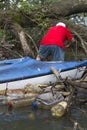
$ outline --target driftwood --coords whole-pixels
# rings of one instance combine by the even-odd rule
[[[75,90],[70,84],[69,88],[70,87],[69,89],[70,91],[69,95],[64,99],[64,103],[63,105],[60,101],[61,105],[61,106],[60,108],[60,104],[56,104],[58,105],[53,107],[54,108],[50,111],[52,111],[52,115],[58,117],[60,117],[64,115],[66,111],[70,106],[72,101],[73,95],[75,91]],[[62,84],[62,86],[63,84],[66,89],[66,84],[63,80],[60,75],[60,73],[58,73],[58,71],[53,67],[51,67],[51,69],[54,74],[58,80],[58,82]],[[56,110],[54,110],[57,106],[57,113],[56,114]],[[65,104],[67,105],[64,105]]]
[[[80,82],[74,81],[69,79],[63,80],[57,70],[53,67],[51,67],[52,72],[53,72],[58,80],[58,82],[59,82],[64,85],[64,84],[68,84],[69,85],[78,87],[82,88],[87,89],[87,83],[86,82],[82,82],[78,81]]]
[[[62,117],[65,113],[67,108],[67,104],[68,105],[66,101],[62,101],[52,107],[51,110],[53,118],[54,117]]]
[[[67,85],[73,85],[71,86],[82,88],[87,89],[87,83],[85,82],[78,82],[70,80],[66,80],[65,83],[69,84]]]
[[[58,83],[60,83],[61,85],[65,85],[64,84],[60,75],[60,73],[61,69],[59,72],[53,67],[51,67],[51,71],[53,72],[56,77],[58,81]]]

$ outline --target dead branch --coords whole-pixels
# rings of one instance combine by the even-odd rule
[[[31,40],[35,48],[36,52],[37,53],[38,53],[38,49],[35,42],[31,36],[29,34],[25,33]]]
[[[73,81],[68,79],[68,80],[65,81],[65,83],[69,83],[68,84],[73,86],[74,87],[82,88],[87,89],[87,83],[83,82],[79,82]]]
[[[87,47],[84,45],[86,44],[87,44],[80,36],[76,31],[73,31],[75,35],[79,38],[81,45],[87,57]],[[85,43],[85,44],[84,44],[84,43]]]

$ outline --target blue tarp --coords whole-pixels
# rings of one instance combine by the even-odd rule
[[[29,57],[24,57],[26,58],[22,58],[11,60],[9,60],[1,61],[0,64],[3,64],[4,62],[4,65],[0,66],[0,83],[5,82],[13,81],[18,79],[22,79],[35,77],[44,75],[49,74],[53,73],[52,72],[50,69],[51,65],[52,66],[57,70],[65,71],[76,68],[77,67],[83,66],[87,66],[87,60],[78,62],[74,61],[68,62],[48,62],[38,61],[33,59]],[[6,62],[6,66],[5,64]]]

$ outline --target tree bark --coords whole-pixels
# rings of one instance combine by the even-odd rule
[[[49,13],[47,14],[51,16],[52,14],[52,17],[54,13],[54,16],[58,16],[56,17],[60,16],[63,17],[78,13],[87,12],[87,0],[72,0],[74,1],[70,0],[65,1],[67,0],[63,1],[65,0],[60,0],[62,1],[57,1],[52,4],[50,4],[47,10]]]
[[[23,47],[24,54],[29,55],[29,54],[31,51],[29,47],[25,37],[25,33],[22,31],[18,33],[20,41],[21,41],[22,49]]]

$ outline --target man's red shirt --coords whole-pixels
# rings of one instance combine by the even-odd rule
[[[61,26],[53,26],[55,27],[51,27],[48,31],[47,33],[42,40],[40,44],[43,45],[54,45],[59,46],[64,49],[64,41],[66,40],[70,40],[68,41],[72,40],[73,37],[68,28]]]

